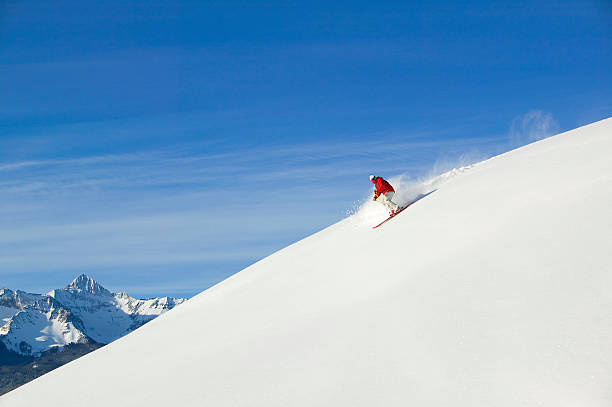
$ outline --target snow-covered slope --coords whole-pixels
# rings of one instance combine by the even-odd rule
[[[107,290],[88,276],[81,275],[65,288],[54,290],[47,294],[42,295],[4,289],[0,290],[0,340],[6,345],[7,349],[22,355],[37,356],[51,348],[74,343],[88,343],[92,342],[109,343],[143,325],[162,313],[185,301],[167,297],[144,300],[137,300],[124,293],[114,294]]]
[[[612,118],[525,147],[488,160],[437,186],[437,190],[377,230],[370,229],[378,209],[368,204],[359,213],[258,262],[125,337],[20,388],[0,398],[0,405],[14,407],[37,405],[57,399],[65,406],[104,406],[122,404],[154,406],[513,406],[612,406]]]

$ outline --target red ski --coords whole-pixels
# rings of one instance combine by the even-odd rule
[[[390,216],[379,224],[375,226],[371,227],[374,229],[377,228],[382,225],[396,216],[408,207],[415,203],[421,199],[431,194],[437,190],[433,190],[425,194],[420,195],[419,197],[405,206],[400,208],[396,213]]]
[[[392,215],[388,216],[390,217],[388,218],[377,225],[372,227],[373,229],[377,228],[393,218],[394,217],[396,216],[413,203],[415,202],[412,202],[407,205],[403,207],[400,208],[397,212]]]

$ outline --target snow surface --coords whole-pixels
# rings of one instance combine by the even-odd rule
[[[412,195],[437,190],[377,230],[370,228],[379,219],[381,209],[367,202],[358,213],[264,259],[119,340],[0,397],[0,405],[11,407],[39,405],[57,399],[64,406],[144,405],[149,406],[517,406],[612,406],[612,118],[517,149],[476,165],[455,176],[413,190]]]
[[[11,318],[16,315],[19,311],[19,309],[8,307],[7,307],[0,305],[0,326],[10,321]]]

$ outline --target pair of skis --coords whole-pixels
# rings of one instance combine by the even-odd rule
[[[417,198],[403,207],[402,207],[397,211],[379,224],[371,228],[375,229],[379,227],[396,216],[404,210],[413,204],[436,191],[435,189],[427,193],[419,195]]]
[[[407,205],[401,208],[391,215],[386,219],[379,224],[371,228],[375,229],[382,225],[396,216],[413,203],[415,202],[412,202]]]

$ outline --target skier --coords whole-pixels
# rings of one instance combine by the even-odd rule
[[[385,180],[381,177],[378,177],[372,174],[370,176],[370,181],[375,185],[375,189],[373,199],[375,201],[378,199],[390,212],[390,216],[393,216],[399,209],[399,205],[398,205],[392,201],[395,192],[392,186]]]

